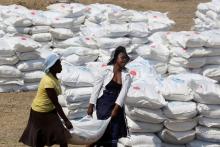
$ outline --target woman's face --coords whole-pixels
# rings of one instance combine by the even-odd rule
[[[121,67],[125,67],[125,65],[126,65],[128,61],[128,57],[127,57],[126,53],[120,52],[122,53],[119,53],[117,57],[116,64],[117,64]]]
[[[62,71],[62,67],[61,62],[60,60],[57,60],[53,67],[56,72],[56,73],[60,73]]]

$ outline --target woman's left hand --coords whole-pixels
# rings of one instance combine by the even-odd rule
[[[117,103],[112,111],[111,116],[113,118],[117,117],[118,114],[120,110],[120,107]]]
[[[72,123],[68,120],[67,120],[64,122],[66,127],[68,128],[66,129],[72,129],[73,128]]]

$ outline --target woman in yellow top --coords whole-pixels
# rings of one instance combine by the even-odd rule
[[[27,126],[22,135],[19,141],[27,145],[34,147],[44,147],[45,145],[50,146],[54,144],[60,144],[60,147],[67,147],[67,141],[71,136],[69,132],[66,128],[70,129],[74,127],[65,115],[63,111],[61,106],[58,101],[58,97],[61,93],[61,89],[60,84],[57,78],[56,74],[61,72],[62,68],[60,59],[59,55],[55,54],[51,54],[46,58],[44,65],[44,70],[45,74],[43,78],[41,79],[36,96],[32,103],[31,108],[30,114]],[[59,116],[64,120],[65,128],[60,120]]]

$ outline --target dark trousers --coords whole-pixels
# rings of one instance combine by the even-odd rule
[[[112,118],[102,138],[95,143],[97,147],[117,147],[117,143],[119,138],[128,136],[127,135],[127,129],[125,119],[124,108],[121,108],[121,109],[118,115],[114,118]],[[117,93],[113,91],[105,90],[103,94],[97,101],[96,107],[97,117],[98,119],[102,120],[106,119],[110,117],[113,109],[115,105],[115,102],[117,98],[119,93]]]

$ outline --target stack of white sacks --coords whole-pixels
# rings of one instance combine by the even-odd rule
[[[62,63],[62,68],[63,68],[62,72],[58,76],[61,81],[63,94],[59,96],[59,101],[64,111],[68,118],[72,120],[79,119],[85,116],[88,108],[89,101],[92,91],[94,76],[91,70],[85,66],[76,66],[71,64],[64,61]]]
[[[205,31],[200,33],[206,37],[206,41],[204,45],[206,50],[206,54],[209,56],[214,56],[212,57],[204,58],[203,64],[204,63],[208,64],[199,69],[195,70],[192,71],[198,73],[199,73],[219,81],[219,51],[220,45],[219,47],[220,40],[219,42],[220,30],[220,6],[219,8],[220,1],[218,0],[212,0],[211,2],[205,3],[200,3],[197,8],[196,15],[195,24],[196,25],[192,28],[197,31]],[[210,30],[208,31],[205,30]]]
[[[18,5],[0,6],[0,30],[0,37],[7,36],[26,36],[23,38],[31,38],[42,45],[41,49],[36,49],[41,52],[51,52],[50,48],[54,48],[53,51],[61,55],[63,60],[75,65],[84,65],[88,62],[98,59],[98,61],[107,62],[110,57],[112,50],[119,46],[125,46],[129,54],[134,58],[137,56],[136,49],[139,48],[144,48],[145,44],[148,43],[148,36],[158,31],[168,31],[174,24],[174,22],[168,18],[166,13],[162,13],[154,11],[147,11],[143,12],[125,9],[119,6],[108,4],[98,4],[85,5],[77,3],[72,3],[68,4],[62,3],[58,3],[48,6],[46,11],[36,10],[30,10],[25,7]],[[26,67],[21,67],[23,62],[21,62],[17,65],[26,75],[25,83],[28,83],[29,87],[23,90],[31,90],[36,89],[36,85],[40,76],[41,64],[42,60],[36,60],[38,57],[28,56],[33,57]],[[30,79],[30,76],[38,74],[37,75],[36,79]],[[36,67],[30,68],[29,69],[30,64]],[[163,73],[167,71],[162,67]],[[158,61],[153,61],[151,62],[157,64]],[[147,57],[151,57],[150,53]],[[156,65],[160,68],[161,65]],[[157,57],[153,59],[157,59],[160,57]],[[21,59],[26,61],[28,59]]]
[[[167,14],[152,11],[140,12],[132,10],[127,10],[121,7],[115,5],[107,4],[100,4],[82,5],[77,9],[75,8],[74,4],[70,4],[65,7],[70,7],[74,12],[77,10],[79,14],[85,16],[85,20],[79,25],[80,31],[70,38],[60,42],[54,42],[54,46],[58,52],[62,52],[63,48],[67,48],[64,50],[69,50],[69,54],[65,56],[67,61],[76,65],[80,65],[81,64],[71,58],[77,58],[85,63],[90,61],[94,61],[99,56],[98,60],[103,62],[107,62],[112,52],[116,47],[121,46],[125,46],[129,54],[133,55],[133,57],[137,56],[134,51],[136,49],[140,46],[142,46],[148,42],[148,36],[153,33],[159,31],[165,31],[170,29],[175,23],[167,17]],[[53,6],[55,11],[60,11],[59,7],[62,7],[62,4],[55,4],[48,7],[50,10]],[[79,52],[77,51],[73,52],[73,50],[78,50],[80,46],[86,52]],[[87,61],[83,60],[87,59]]]
[[[219,80],[219,63],[220,50],[219,46],[220,40],[218,39],[220,36],[220,30],[209,30],[211,31],[199,32],[190,31],[186,32],[185,31],[181,32],[168,32],[164,35],[166,39],[167,43],[169,43],[170,53],[170,58],[168,68],[168,72],[169,74],[173,74],[187,72],[191,72],[198,73],[213,79],[218,80]]]
[[[23,88],[22,86],[21,90],[29,91],[32,90],[36,90],[41,79],[44,73],[42,70],[43,68],[44,59],[41,58],[40,53],[36,50],[41,47],[41,45],[30,38],[26,37],[22,36],[24,37],[11,37],[7,40],[10,40],[11,42],[12,47],[15,48],[16,54],[19,60],[19,61],[16,65],[17,69],[21,71],[23,75],[24,83]]]
[[[147,37],[157,31],[168,31],[175,23],[167,17],[167,14],[154,11],[147,11],[143,12],[131,10],[128,10],[118,6],[109,4],[96,4],[86,5],[75,3],[68,4],[62,3],[56,3],[58,4],[53,4],[47,7],[48,11],[30,10],[22,6],[17,5],[1,6],[2,23],[2,28],[4,25],[6,33],[13,35],[25,34],[30,35],[34,40],[43,44],[49,44],[54,48],[71,50],[81,47],[86,49],[90,53],[79,54],[70,52],[67,59],[74,64],[79,64],[74,60],[70,60],[74,57],[82,60],[84,56],[91,61],[93,61],[95,55],[97,59],[97,53],[91,55],[91,50],[99,51],[100,61],[107,61],[113,49],[121,45],[127,48],[128,52],[132,54],[135,49],[148,42]],[[73,47],[75,48],[68,48]]]
[[[77,36],[80,29],[81,23],[84,23],[85,16],[87,9],[81,4],[71,4],[71,6],[68,4],[57,4],[48,6],[48,11],[34,10],[30,10],[22,6],[16,5],[5,6],[1,6],[1,10],[0,12],[2,16],[3,25],[5,26],[5,31],[8,35],[12,36],[17,35],[30,35],[30,37],[44,46],[47,46],[47,48],[56,47],[55,45],[66,40],[71,44],[76,41],[67,40],[73,38],[71,37]],[[75,59],[72,61],[78,60],[77,55],[69,57]],[[96,52],[96,56],[91,59],[92,60],[98,56]],[[61,46],[64,50],[66,47]],[[77,47],[82,47],[81,45]]]
[[[135,54],[134,50],[138,48],[140,46],[142,46],[148,42],[148,36],[154,32],[161,30],[166,30],[170,27],[172,23],[170,23],[168,19],[164,22],[168,22],[169,24],[164,24],[164,26],[156,26],[162,23],[159,22],[160,21],[167,18],[165,14],[154,12],[139,12],[127,10],[122,10],[124,11],[119,11],[115,14],[109,13],[106,21],[102,22],[99,26],[96,25],[97,30],[94,31],[98,31],[101,33],[96,33],[94,32],[98,46],[100,50],[100,61],[107,61],[113,49],[120,45],[126,47],[127,50],[129,54],[133,55],[135,58],[134,52]],[[158,19],[158,23],[155,23],[155,27],[161,27],[159,28],[150,28],[153,24],[152,22],[157,20]],[[94,26],[90,25],[92,28],[96,26]],[[83,31],[84,34],[88,33]],[[152,17],[155,16],[155,18]]]
[[[91,8],[88,6],[81,4],[73,3],[69,4],[57,3],[59,4],[54,4],[47,7],[49,11],[48,12],[60,13],[65,16],[57,18],[56,18],[52,21],[52,25],[53,29],[51,29],[52,38],[53,38],[52,45],[55,49],[54,48],[54,52],[61,54],[65,60],[66,61],[72,64],[77,65],[84,65],[88,62],[93,61],[98,57],[99,53],[98,49],[97,44],[94,39],[91,38],[86,36],[82,35],[80,27],[81,28],[82,27],[85,21],[86,17],[89,13]]]
[[[96,4],[86,5],[75,3],[68,4],[62,3],[57,3],[47,7],[48,11],[30,10],[20,5],[1,6],[1,13],[3,22],[2,27],[5,26],[5,32],[12,34],[27,34],[32,35],[32,38],[37,41],[44,44],[52,41],[53,46],[65,48],[71,46],[80,46],[83,44],[90,48],[101,49],[103,54],[108,54],[109,50],[120,45],[129,46],[131,51],[136,46],[131,46],[131,44],[139,45],[147,42],[147,36],[155,32],[169,30],[175,23],[167,17],[167,14],[153,11],[140,12],[132,10],[127,10],[119,6],[108,4]],[[79,40],[76,44],[76,40]]]
[[[0,43],[1,41],[1,53],[0,57],[1,63],[0,62],[1,68],[1,83],[4,83],[5,86],[2,86],[1,92],[17,91],[24,90],[36,90],[38,84],[43,74],[42,70],[43,62],[40,58],[39,52],[35,50],[40,47],[40,44],[34,41],[30,38],[26,37],[22,36],[24,37],[5,37],[1,38]]]
[[[132,77],[133,81],[128,93],[126,104],[126,112],[128,125],[130,133],[130,137],[120,139],[119,146],[145,146],[160,147],[158,146],[167,147],[186,147],[206,146],[204,147],[213,146],[220,146],[218,125],[219,121],[218,111],[219,103],[219,90],[220,86],[213,80],[201,75],[192,73],[184,73],[175,75],[171,75],[165,78],[160,78],[160,76],[155,73],[153,66],[149,64],[150,62],[139,57],[127,66]]]
[[[191,70],[189,69],[196,69],[200,68],[204,65],[206,64],[206,58],[204,58],[209,52],[204,48],[203,47],[206,41],[204,37],[199,34],[199,33],[191,31],[184,31],[182,32],[166,32],[165,36],[169,44],[169,46],[171,54],[169,62],[168,69],[169,74],[172,74],[186,72]]]
[[[218,74],[214,73],[214,69],[211,71],[207,72],[207,68],[218,66],[218,62],[219,50],[217,46],[219,42],[217,38],[218,34],[218,31],[208,32],[201,33],[190,31],[183,31],[181,32],[157,32],[152,35],[148,38],[150,43],[138,48],[136,51],[138,55],[139,55],[146,59],[150,60],[150,63],[153,64],[157,72],[163,75],[180,73],[187,72],[194,72],[199,73],[212,78],[216,78],[212,74]]]
[[[21,71],[17,69],[15,65],[19,60],[17,55],[16,54],[15,50],[11,47],[9,42],[4,38],[0,38],[0,45],[1,43],[0,50],[0,92],[18,91],[20,86],[24,84],[23,77]]]
[[[158,73],[162,75],[166,75],[168,71],[168,65],[170,57],[171,52],[170,54],[169,44],[167,41],[165,34],[167,34],[167,32],[157,32],[148,37],[149,43],[138,47],[135,51],[137,54],[150,62],[150,64],[154,65],[154,67]]]
[[[199,31],[210,30],[215,29],[219,29],[220,27],[220,6],[219,8],[220,1],[218,0],[212,0],[211,2],[203,3],[201,3],[197,6],[196,17],[194,20],[195,25],[194,25],[192,29]]]
[[[204,46],[206,50],[210,53],[206,54],[209,56],[205,58],[206,62],[205,66],[204,66],[198,70],[194,70],[193,72],[202,74],[203,75],[216,80],[219,81],[220,79],[220,62],[219,57],[220,41],[219,36],[220,38],[220,31],[219,29],[217,30],[213,30],[202,32],[201,35],[205,36],[207,39]]]
[[[160,78],[156,73],[155,69],[150,65],[148,61],[140,57],[139,57],[127,65],[127,66],[132,77],[133,81],[130,88],[128,92],[128,96],[126,100],[126,107],[125,109],[127,117],[127,123],[131,134],[130,138],[124,138],[120,140],[119,144],[126,146],[155,146],[159,147],[162,144],[160,139],[154,133],[160,132],[163,127],[163,122],[166,118],[162,112],[162,108],[167,104],[163,96],[159,93],[157,91],[155,87],[159,86]]]
[[[0,6],[1,10],[0,13],[2,18],[2,22],[4,23],[0,24],[3,26],[5,33],[12,35],[21,34],[29,34],[31,30],[32,23],[31,19],[29,19],[26,15],[29,11],[28,9],[22,6],[16,5],[12,5],[8,6]]]
[[[196,102],[193,101],[194,97],[194,93],[189,84],[192,81],[190,80],[194,81],[206,79],[206,78],[200,75],[195,74],[185,73],[186,74],[181,74],[173,75],[169,76],[162,81],[162,85],[159,89],[160,92],[168,102],[167,106],[163,107],[163,111],[164,115],[168,118],[164,121],[164,127],[165,127],[159,134],[160,137],[164,142],[172,144],[178,144],[183,145],[189,143],[195,139],[195,137],[196,133],[195,128],[197,125],[197,106]],[[168,146],[170,145],[165,145]]]
[[[220,85],[217,84],[213,81],[208,80],[210,81],[191,81],[190,86],[194,92],[194,99],[197,103],[197,109],[199,114],[198,121],[199,125],[196,128],[196,136],[198,140],[194,141],[189,144],[189,147],[198,146],[220,146],[220,140],[219,136],[220,132],[219,125],[219,121],[220,115],[219,117],[220,91]]]

